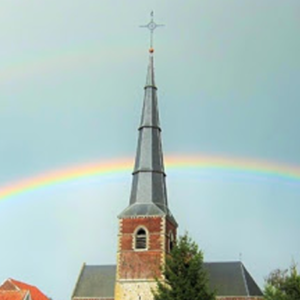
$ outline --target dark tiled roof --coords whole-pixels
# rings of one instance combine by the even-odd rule
[[[249,273],[241,262],[214,262],[212,263],[204,263],[205,268],[207,269],[210,288],[216,291],[217,296],[262,296],[263,294]],[[114,298],[114,293],[116,266],[112,265],[108,266],[84,266],[79,276],[78,281],[73,294],[73,298],[86,298],[90,297],[99,298]]]
[[[253,279],[244,266],[241,262],[212,262],[210,263],[204,263],[204,265],[207,270],[210,288],[216,291],[217,296],[261,296],[263,295],[260,289]]]
[[[102,266],[92,265],[94,266],[88,265],[84,265],[79,276],[78,281],[74,290],[73,297],[80,298],[114,298],[114,292],[116,269],[116,265],[106,265]]]
[[[250,295],[263,295],[260,289],[250,274],[243,265],[245,277],[249,291]]]

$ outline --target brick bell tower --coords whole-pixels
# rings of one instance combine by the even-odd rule
[[[150,300],[154,298],[151,291],[156,285],[155,278],[159,278],[163,279],[161,273],[161,268],[165,261],[165,257],[169,252],[176,237],[176,232],[177,224],[168,207],[165,177],[161,139],[161,130],[159,122],[159,117],[157,99],[157,89],[155,85],[154,77],[153,48],[149,49],[149,63],[145,88],[144,99],[141,121],[139,128],[139,133],[137,150],[135,162],[130,200],[129,206],[119,215],[119,227],[117,261],[117,269],[115,291],[115,300]]]

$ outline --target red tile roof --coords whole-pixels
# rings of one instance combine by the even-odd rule
[[[9,279],[7,280],[19,289],[22,290],[29,291],[31,295],[31,299],[34,300],[49,300],[49,298],[45,295],[36,287],[19,281],[13,279]]]
[[[0,300],[23,300],[28,292],[29,291],[23,290],[0,290]]]
[[[5,283],[4,281],[0,287],[0,290],[19,290],[19,288],[17,288],[14,284],[9,281],[11,280],[6,280]]]

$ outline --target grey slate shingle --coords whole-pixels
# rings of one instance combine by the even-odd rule
[[[139,134],[137,150],[134,169],[130,200],[129,206],[118,216],[121,218],[126,218],[140,216],[168,216],[175,225],[176,222],[168,207],[165,175],[161,137],[161,131],[159,119],[159,114],[156,88],[154,78],[154,67],[153,56],[150,54],[145,88],[141,122],[139,128]]]
[[[218,296],[261,296],[263,295],[260,289],[253,279],[244,266],[241,262],[213,262],[209,263],[203,263],[208,273],[209,285],[212,290],[215,290]],[[244,271],[245,277],[243,274]]]
[[[76,286],[72,297],[83,298],[114,298],[114,292],[116,269],[116,265],[101,265],[103,266],[95,265],[84,265],[79,276],[78,281]]]

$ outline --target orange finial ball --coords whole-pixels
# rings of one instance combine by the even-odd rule
[[[155,52],[154,51],[154,48],[150,48],[149,51],[151,53]]]

